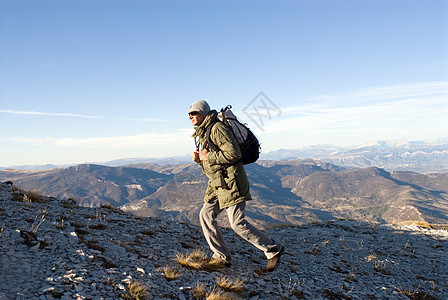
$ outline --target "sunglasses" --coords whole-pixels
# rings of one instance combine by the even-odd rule
[[[199,112],[189,112],[189,116],[195,116],[199,114]]]

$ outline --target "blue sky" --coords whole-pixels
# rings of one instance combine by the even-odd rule
[[[53,163],[58,164],[108,161],[113,159],[137,157],[163,157],[189,154],[193,149],[192,128],[187,116],[188,105],[199,99],[207,99],[213,108],[220,108],[232,104],[237,115],[251,127],[260,139],[264,151],[329,143],[342,146],[363,144],[371,140],[382,139],[433,140],[448,136],[448,1],[379,0],[351,1],[320,0],[274,1],[131,1],[99,0],[34,1],[0,0],[0,166]],[[271,115],[255,118],[253,107],[263,110],[260,98],[253,99],[261,92],[267,97],[265,102],[276,108]]]

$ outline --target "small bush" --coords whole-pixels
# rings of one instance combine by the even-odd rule
[[[145,285],[139,282],[132,282],[134,283],[130,283],[127,288],[128,292],[132,298],[132,299],[139,300],[147,299],[148,295],[148,293],[147,289]]]
[[[192,295],[195,299],[205,299],[207,296],[207,292],[206,288],[205,283],[201,282],[201,283],[198,282],[192,289],[191,291]]]
[[[158,269],[159,272],[163,272],[162,273],[167,280],[169,281],[177,279],[181,274],[181,272],[173,268],[169,267],[166,267]]]
[[[30,202],[41,203],[45,203],[45,202],[42,195],[40,195],[38,191],[34,190],[32,190],[28,192],[26,196]]]
[[[216,278],[216,284],[222,289],[226,291],[233,292],[240,292],[243,290],[244,286],[244,281],[238,278],[233,280],[227,276],[221,276]]]
[[[13,195],[12,201],[25,202],[45,203],[46,202],[43,196],[39,194],[39,192],[35,190],[31,190],[27,192],[20,188],[14,186],[12,189]]]
[[[214,289],[207,295],[206,300],[236,300],[236,298],[232,295],[224,292],[224,291],[216,289]]]
[[[179,264],[185,267],[197,270],[214,271],[225,267],[225,262],[221,260],[209,259],[201,249],[197,249],[187,254],[176,254],[176,259]]]
[[[197,270],[204,269],[208,263],[209,259],[206,256],[202,249],[198,249],[188,254],[176,254],[176,259],[179,264],[185,267],[191,268]]]

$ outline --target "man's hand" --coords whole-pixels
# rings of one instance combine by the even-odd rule
[[[192,160],[197,163],[201,162],[200,161],[199,155],[199,151],[198,149],[192,153]]]
[[[201,149],[203,150],[199,151],[199,157],[200,161],[206,161],[208,159],[208,155],[209,151],[206,149]]]

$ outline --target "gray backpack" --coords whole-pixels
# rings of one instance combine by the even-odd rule
[[[261,148],[260,144],[258,140],[250,129],[238,120],[231,110],[232,106],[228,105],[219,112],[217,117],[219,121],[216,121],[209,126],[208,127],[206,133],[206,140],[209,146],[215,151],[220,149],[213,142],[210,137],[211,129],[216,122],[221,122],[230,128],[234,135],[237,141],[241,151],[242,157],[237,163],[241,161],[244,165],[256,162],[258,160]]]

